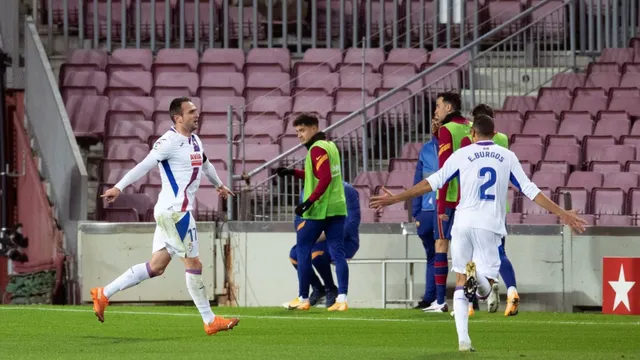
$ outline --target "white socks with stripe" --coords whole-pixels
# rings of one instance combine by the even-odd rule
[[[460,343],[470,344],[471,342],[468,332],[468,317],[469,319],[468,308],[469,304],[468,300],[464,294],[463,286],[457,286],[454,295],[453,306],[455,322],[459,340],[459,344]]]
[[[145,280],[155,276],[151,270],[149,263],[148,262],[139,264],[133,266],[109,284],[104,287],[104,295],[108,298],[120,291],[121,291],[136,285]]]
[[[202,279],[201,270],[187,269],[186,272],[186,282],[187,288],[192,298],[202,317],[204,323],[208,325],[214,322],[215,316],[211,309],[209,301],[206,295],[206,290]]]

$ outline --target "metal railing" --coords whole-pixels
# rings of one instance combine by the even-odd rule
[[[553,0],[548,0],[539,3],[460,49],[436,64],[418,74],[403,85],[383,94],[356,111],[328,126],[325,131],[336,144],[342,154],[342,170],[345,181],[353,181],[361,171],[387,171],[389,159],[401,157],[404,145],[411,142],[423,143],[429,133],[430,117],[433,113],[436,93],[447,90],[459,90],[463,96],[463,110],[468,111],[478,100],[499,108],[507,95],[527,95],[551,80],[554,75],[575,67],[575,33],[570,30],[575,28],[575,15],[571,0],[565,0],[552,7],[545,6]],[[270,174],[270,170],[279,165],[295,166],[304,159],[305,151],[300,143],[272,160],[255,168],[243,176],[234,175],[233,179],[254,180],[254,185],[236,183],[236,188],[240,191],[238,217],[242,220],[286,221],[292,219],[291,205],[297,204],[302,181],[286,178],[282,179]],[[537,19],[522,25],[510,35],[496,43],[488,41],[506,28],[532,15],[537,15]],[[523,79],[511,83],[512,89],[504,89],[503,79]],[[516,64],[522,62],[527,67],[505,67],[505,63]]]
[[[77,238],[77,221],[87,220],[87,187],[88,175],[69,121],[58,87],[43,45],[31,18],[27,18],[25,25],[25,108],[28,124],[34,137],[39,156],[44,164],[44,170],[46,177],[50,183],[57,212],[56,217],[63,228],[65,233],[65,247],[70,253],[76,254]]]
[[[348,48],[364,37],[367,47],[379,46],[391,38],[393,47],[429,46],[440,47],[464,46],[466,40],[477,38],[483,30],[476,26],[488,17],[496,18],[489,6],[504,0],[447,2],[423,0],[296,0],[283,1],[267,0],[154,0],[148,1],[132,0],[128,7],[126,1],[70,0],[59,2],[34,0],[34,14],[47,37],[47,49],[51,55],[54,48],[54,37],[60,35],[63,39],[62,51],[66,53],[70,46],[70,38],[78,42],[70,47],[114,49],[129,47],[157,49],[161,48],[268,47],[293,47],[296,53],[302,53],[304,47],[331,47]],[[634,0],[575,0],[576,16],[577,51],[584,53],[599,53],[604,47],[624,47],[638,32],[638,2]],[[0,23],[11,26],[12,15],[3,12]],[[466,15],[468,3],[474,3],[473,9],[481,9]],[[456,35],[464,31],[469,34],[455,42]],[[441,28],[445,28],[442,36],[432,36]],[[440,8],[441,4],[451,4],[445,8]],[[12,4],[19,0],[6,0]]]
[[[303,53],[303,47],[316,47],[320,46],[346,48],[365,37],[369,48],[376,39],[378,44],[384,44],[387,37],[392,38],[393,47],[410,47],[412,42],[419,42],[423,47],[427,44],[453,46],[455,34],[466,28],[469,34],[478,22],[477,14],[465,15],[467,7],[452,3],[447,9],[440,8],[440,1],[412,0],[291,0],[285,1],[263,0],[173,0],[131,1],[129,6],[125,1],[71,0],[55,3],[51,0],[45,0],[41,9],[38,1],[34,4],[41,19],[40,23],[47,34],[49,52],[53,51],[55,34],[62,34],[65,53],[69,48],[69,38],[77,37],[78,47],[105,48],[109,51],[117,47],[160,48],[193,47],[197,48],[230,47],[295,47],[297,53]],[[447,28],[443,38],[428,38],[439,27]],[[474,8],[478,9],[478,0],[468,0],[474,4]],[[373,36],[377,30],[378,36]]]

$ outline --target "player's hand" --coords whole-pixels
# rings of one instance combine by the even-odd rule
[[[120,195],[121,191],[121,190],[115,187],[112,187],[104,192],[101,196],[101,198],[105,198],[106,199],[108,203],[113,203],[118,196]]]
[[[313,202],[309,200],[307,200],[298,205],[295,210],[295,214],[300,217],[302,217],[305,211],[306,212],[312,206]]]
[[[276,173],[279,177],[292,176],[296,173],[295,172],[294,169],[292,169],[284,167],[279,167],[276,169]]]
[[[376,196],[373,196],[370,198],[369,207],[377,211],[381,211],[385,207],[392,205],[398,202],[395,198],[393,194],[383,186],[382,190],[384,194]]]
[[[438,215],[439,219],[441,219],[443,221],[448,221],[449,219],[449,218],[447,214],[440,214]]]
[[[235,194],[229,189],[225,186],[224,185],[218,188],[217,187],[217,191],[223,199],[227,199],[228,196],[235,196]]]
[[[563,213],[560,217],[563,223],[570,226],[572,229],[578,233],[582,233],[585,229],[585,225],[587,225],[587,221],[581,218],[577,214],[577,210],[568,210]]]

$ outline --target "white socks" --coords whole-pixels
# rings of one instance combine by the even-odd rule
[[[339,294],[336,300],[336,302],[338,302],[342,303],[347,301],[347,295],[345,294]]]
[[[517,293],[517,291],[515,287],[512,286],[507,289],[507,296],[509,297],[513,295],[516,295]]]
[[[145,280],[155,276],[152,272],[148,262],[139,264],[133,266],[109,284],[104,287],[104,295],[109,298],[116,293],[136,285]]]
[[[205,324],[210,324],[215,320],[215,316],[211,309],[210,304],[206,296],[206,292],[204,284],[202,280],[201,270],[186,269],[186,282],[187,288],[195,304],[199,311]]]
[[[478,297],[482,299],[486,299],[489,295],[492,289],[488,279],[481,273],[476,270],[476,280],[478,283],[478,288],[476,294],[477,292]]]
[[[463,343],[470,344],[471,340],[468,333],[468,320],[469,316],[468,311],[468,307],[469,303],[467,298],[465,296],[461,286],[456,288],[454,295],[453,306],[454,314],[459,341],[459,343]]]

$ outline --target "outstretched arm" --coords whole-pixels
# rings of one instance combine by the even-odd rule
[[[217,188],[223,186],[223,182],[222,181],[219,177],[215,168],[208,159],[205,153],[204,158],[204,164],[203,162],[202,170],[205,175],[213,185]]]
[[[114,187],[121,191],[125,188],[138,180],[145,175],[159,163],[155,155],[151,153],[144,158],[144,159],[128,172],[125,175]]]
[[[397,195],[384,194],[384,195],[371,197],[370,202],[370,207],[378,210],[383,207],[402,202],[438,189],[447,184],[450,179],[458,175],[459,171],[457,157],[455,154],[449,158],[441,169],[426,179],[421,181],[411,188]]]

